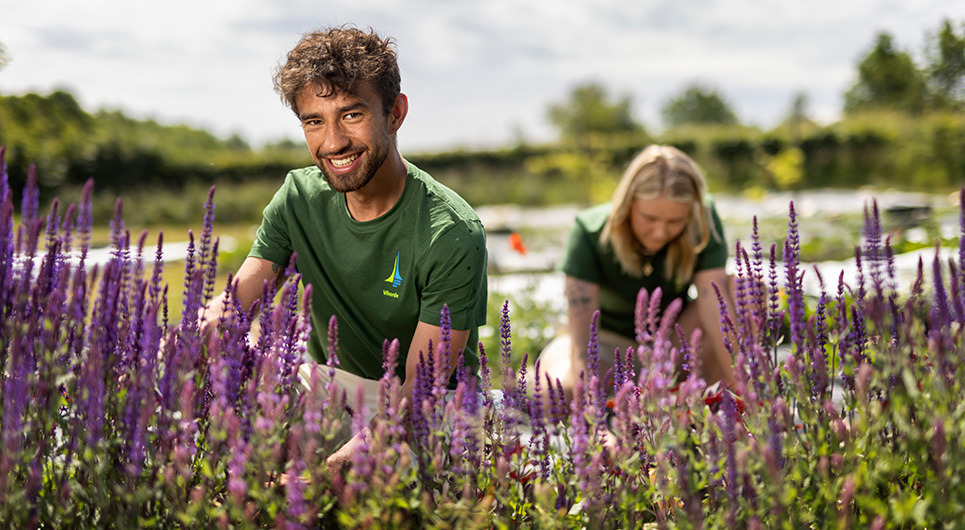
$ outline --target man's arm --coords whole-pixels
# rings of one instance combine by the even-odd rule
[[[406,397],[411,405],[416,379],[416,374],[419,367],[419,353],[423,351],[423,357],[427,359],[429,355],[434,355],[434,351],[429,351],[428,346],[430,339],[435,350],[440,341],[441,327],[419,321],[408,351],[405,370],[405,379],[402,383],[402,396]],[[460,350],[464,349],[470,335],[470,330],[450,330],[450,354],[449,363],[450,373],[445,375],[447,381],[458,361],[458,354]]]
[[[432,353],[428,348],[430,339],[434,349],[439,342],[441,327],[419,321],[408,351],[405,370],[405,379],[401,386],[402,396],[406,398],[409,407],[413,402],[413,392],[415,388],[416,374],[419,367],[420,350],[425,358]],[[368,426],[366,430],[355,435],[327,459],[326,463],[329,476],[335,476],[347,469],[351,462],[351,455],[361,443],[361,435],[367,435]],[[470,335],[470,330],[450,330],[450,356],[449,363],[450,373],[445,376],[447,381],[456,365],[459,351],[464,349]]]
[[[274,282],[278,283],[284,279],[284,269],[271,261],[255,257],[247,257],[233,278],[237,297],[243,308],[248,309],[261,297],[264,291],[265,282]],[[226,293],[222,292],[219,296],[210,301],[202,310],[199,316],[203,332],[217,325],[225,310],[225,303]]]

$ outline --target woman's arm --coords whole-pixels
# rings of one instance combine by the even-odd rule
[[[733,315],[734,303],[732,278],[727,274],[724,267],[698,271],[693,278],[698,292],[696,300],[699,325],[703,333],[703,342],[702,375],[709,385],[720,380],[727,384],[734,384],[734,379],[731,356],[724,344],[724,334],[721,330],[719,306],[717,295],[713,285],[717,285],[727,305],[729,312]]]
[[[590,335],[590,327],[593,314],[600,309],[599,292],[599,285],[568,275],[565,278],[565,294],[567,302],[568,326],[573,346],[571,353],[571,373],[578,377],[579,372],[585,369],[586,359],[586,348],[588,344]]]

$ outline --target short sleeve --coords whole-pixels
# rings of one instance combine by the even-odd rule
[[[600,274],[600,260],[599,243],[595,234],[589,231],[578,217],[571,230],[566,248],[559,269],[566,275],[597,284],[601,283]]]
[[[712,201],[708,207],[710,215],[714,228],[710,235],[710,240],[705,248],[698,256],[694,272],[699,271],[725,267],[728,259],[728,248],[722,223]]]
[[[441,235],[432,245],[427,254],[426,278],[422,293],[419,321],[439,326],[442,306],[448,305],[452,328],[460,330],[471,329],[485,324],[488,292],[487,271],[487,254],[485,232],[481,223],[468,221],[456,225]]]
[[[287,224],[287,215],[290,211],[287,206],[288,191],[291,185],[292,177],[289,175],[264,210],[262,222],[257,231],[256,238],[248,255],[254,257],[265,259],[282,266],[287,266],[293,251]]]

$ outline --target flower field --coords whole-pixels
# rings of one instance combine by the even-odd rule
[[[962,236],[956,259],[923,261],[910,292],[896,292],[891,251],[874,204],[868,205],[855,285],[827,277],[821,297],[804,296],[797,221],[791,204],[784,248],[761,248],[755,229],[749,248],[734,246],[738,265],[736,307],[720,311],[739,380],[733,388],[709,388],[693,374],[701,336],[682,337],[674,323],[680,302],[658,315],[660,292],[639,294],[636,321],[639,348],[620,353],[614,374],[595,374],[598,349],[594,332],[588,345],[588,368],[571,403],[534,363],[512,364],[510,304],[502,306],[499,351],[483,351],[480,376],[443,364],[449,357],[446,339],[423,356],[412,407],[405,405],[394,370],[400,349],[396,340],[384,343],[386,374],[380,382],[379,410],[346,475],[328,476],[324,463],[361,400],[318,382],[319,365],[308,390],[299,382],[311,288],[299,295],[296,272],[276,291],[265,292],[255,312],[236,307],[209,338],[203,336],[193,315],[225,286],[214,285],[219,242],[211,237],[215,211],[212,188],[201,233],[191,239],[184,274],[182,314],[167,314],[168,285],[161,284],[163,241],[147,242],[126,232],[120,203],[112,225],[113,256],[106,265],[88,268],[91,183],[81,203],[40,213],[35,186],[28,184],[15,222],[13,193],[0,169],[0,437],[0,528],[607,528],[960,528],[965,524],[965,187],[962,191]],[[450,367],[458,373],[457,389],[445,390]],[[326,333],[337,342],[338,324],[333,318]],[[448,330],[445,309],[439,321]]]

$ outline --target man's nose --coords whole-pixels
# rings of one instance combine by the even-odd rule
[[[327,125],[324,132],[323,145],[325,151],[332,155],[339,154],[352,143],[349,139],[343,126],[336,122]]]

